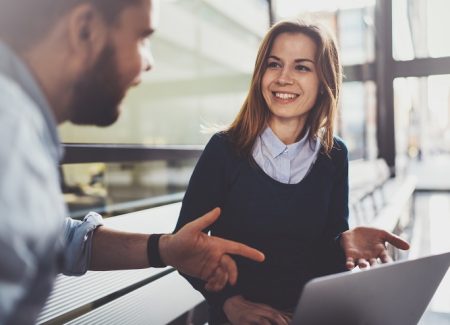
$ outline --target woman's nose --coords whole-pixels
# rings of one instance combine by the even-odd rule
[[[293,84],[293,80],[289,70],[286,68],[282,68],[284,69],[280,70],[280,73],[276,81],[279,85],[288,85]]]

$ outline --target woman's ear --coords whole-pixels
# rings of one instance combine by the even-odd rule
[[[319,91],[320,95],[323,95],[325,91],[324,90],[324,86],[321,84],[319,87]]]

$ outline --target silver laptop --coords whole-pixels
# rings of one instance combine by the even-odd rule
[[[292,324],[308,325],[312,324],[323,325],[331,324],[336,325],[404,325],[417,324],[450,265],[450,252],[442,254],[429,256],[413,260],[401,261],[383,265],[359,272],[349,272],[322,277],[314,279],[307,283],[303,290],[293,318]]]

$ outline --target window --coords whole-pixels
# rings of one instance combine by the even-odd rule
[[[67,123],[59,128],[64,143],[146,145],[205,145],[212,133],[203,131],[229,124],[238,112],[247,92],[259,43],[269,26],[269,9],[267,0],[230,0],[226,1],[214,0],[173,0],[160,2],[160,25],[150,41],[155,63],[154,68],[144,76],[142,84],[130,91],[124,101],[121,117],[114,125],[104,128],[77,126]],[[191,157],[185,158],[180,150],[180,155],[175,159],[161,157],[144,162],[90,163],[64,165],[62,169],[65,197],[73,217],[82,217],[86,211],[91,210],[112,214],[159,204],[181,199],[196,161]]]
[[[201,126],[221,125],[230,123],[238,111],[246,94],[258,47],[261,39],[269,25],[268,2],[259,0],[245,1],[234,0],[225,2],[215,0],[201,1],[161,1],[160,26],[150,42],[155,60],[155,68],[145,75],[141,85],[130,91],[124,102],[122,115],[117,123],[107,128],[83,127],[66,124],[60,128],[63,142],[88,143],[165,144],[205,144],[211,135],[202,133]]]
[[[396,146],[397,154],[401,156],[420,159],[423,155],[431,155],[450,152],[450,75],[442,75],[419,78],[397,78],[394,83],[395,99],[395,108]]]
[[[448,13],[450,10],[450,2],[443,0],[418,0],[414,1],[400,0],[392,1],[393,15],[393,42],[394,58],[397,60],[411,60],[415,58],[438,57],[450,56],[450,43],[443,39],[443,33],[450,29],[450,22],[448,18]]]
[[[338,126],[339,135],[343,138],[347,145],[349,152],[349,159],[373,159],[377,157],[376,134],[376,88],[374,82],[346,82],[343,86]]]

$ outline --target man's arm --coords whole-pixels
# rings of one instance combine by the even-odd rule
[[[202,230],[208,227],[216,221],[220,214],[220,209],[216,208],[203,216],[186,225],[174,234],[163,235],[159,241],[159,252],[163,262],[176,268],[180,271],[191,276],[207,281],[207,290],[216,291],[221,289],[229,282],[232,286],[236,283],[238,272],[235,262],[228,254],[239,255],[260,262],[264,260],[264,255],[260,252],[245,245],[205,234]],[[94,232],[90,270],[110,270],[144,268],[149,267],[153,262],[148,260],[147,247],[149,235],[121,232],[99,226]]]
[[[150,266],[147,256],[147,243],[149,236],[148,234],[132,233],[120,231],[103,226],[99,226],[94,232],[92,245],[91,258],[89,269],[96,271],[116,270],[125,269],[135,269],[146,268]]]

